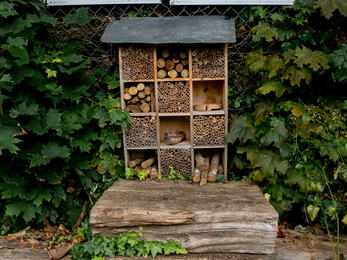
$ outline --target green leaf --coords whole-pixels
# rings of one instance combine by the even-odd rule
[[[10,111],[10,116],[14,118],[21,115],[34,115],[38,113],[39,108],[37,104],[30,104],[28,107],[27,104],[24,102],[17,107],[13,107]]]
[[[245,62],[245,66],[243,70],[244,73],[248,71],[256,73],[257,72],[260,70],[264,69],[265,65],[265,62],[266,58],[264,57],[262,49],[259,49],[259,50],[252,52],[247,55],[244,60]]]
[[[47,78],[55,77],[56,79],[57,75],[57,71],[56,70],[46,69],[45,72],[47,74]]]
[[[267,58],[266,59],[266,70],[270,71],[269,72],[269,79],[273,78],[273,77],[277,76],[278,73],[284,71],[286,67],[285,66],[284,60],[277,55],[275,55]]]
[[[90,127],[79,131],[73,135],[71,135],[71,140],[70,144],[71,148],[79,148],[81,152],[89,152],[91,148],[92,144],[91,141],[99,140],[98,139],[98,134],[93,131],[93,128]]]
[[[289,91],[289,88],[284,85],[280,80],[276,79],[269,81],[267,81],[260,87],[256,90],[256,93],[259,94],[265,95],[273,91],[276,93],[277,98],[279,98],[283,95],[285,91]]]
[[[62,127],[61,119],[62,113],[59,113],[59,110],[57,109],[50,108],[44,119],[44,121],[46,124],[48,128],[58,129]]]
[[[225,180],[226,176],[225,174],[217,174],[217,176],[215,182],[216,183],[217,183],[221,182]]]
[[[276,200],[277,201],[278,201],[282,200],[282,196],[283,194],[284,188],[280,182],[278,183],[274,186],[273,185],[272,192],[272,198]]]
[[[88,8],[86,7],[81,7],[76,10],[74,14],[71,14],[64,17],[63,18],[64,23],[68,25],[75,25],[73,24],[80,25],[85,25],[89,23],[92,19],[92,17],[88,16]]]
[[[289,185],[291,186],[295,184],[298,184],[301,192],[307,193],[312,190],[311,184],[311,180],[304,175],[303,172],[297,170],[292,168],[290,168],[287,173],[287,176],[284,182],[286,184],[284,185]]]
[[[4,57],[0,57],[0,68],[4,68],[9,69],[13,66],[9,63],[9,60]],[[9,74],[5,74],[3,75],[8,75],[9,77]],[[0,83],[2,81],[1,79]]]
[[[170,241],[168,242],[163,244],[164,254],[167,255],[173,253],[175,253],[177,248],[177,245],[175,241]]]
[[[30,130],[37,134],[38,135],[42,135],[48,132],[48,129],[46,124],[43,124],[41,117],[36,117],[35,119],[28,122],[25,126],[25,128]]]
[[[19,49],[23,49],[23,46],[27,46],[28,42],[28,41],[23,39],[22,37],[18,37],[14,38],[8,37],[7,41],[8,45],[4,45],[4,47],[10,47],[8,46],[18,47]]]
[[[78,221],[82,209],[82,205],[70,197],[69,196],[64,204],[64,215],[68,222],[71,227]]]
[[[229,142],[233,144],[237,139],[239,139],[241,143],[245,143],[248,140],[254,140],[255,138],[255,131],[256,131],[255,127],[251,125],[251,124],[245,115],[239,116],[235,115],[231,117],[231,119],[229,127],[229,132],[225,137],[227,142]]]
[[[311,221],[315,221],[314,220],[316,217],[320,209],[319,207],[312,205],[311,205],[307,207],[307,213]]]
[[[66,194],[62,187],[60,186],[56,186],[53,193],[52,197],[52,201],[51,201],[53,205],[57,208],[60,204],[62,200],[66,200]]]
[[[12,3],[10,3],[6,1],[2,1],[1,3],[0,1],[0,16],[4,17],[5,19],[10,16],[14,16],[18,14],[16,10],[14,8],[16,5]]]
[[[331,159],[335,162],[340,158],[339,156],[339,152],[337,147],[334,147],[334,144],[332,142],[328,142],[321,146],[320,147],[320,155],[323,156],[327,155]]]
[[[2,155],[2,150],[7,149],[8,149],[10,153],[14,153],[16,154],[20,149],[14,144],[24,141],[14,137],[10,136],[12,135],[7,135],[3,134],[1,135],[0,136],[0,155]]]
[[[27,222],[35,218],[36,213],[40,213],[40,209],[36,208],[31,202],[27,202],[23,200],[16,200],[15,202],[9,203],[10,204],[6,205],[6,209],[5,214],[9,216],[19,216],[20,213],[23,212],[23,219]]]
[[[277,40],[279,36],[277,30],[277,28],[270,26],[268,23],[261,21],[260,20],[259,24],[251,29],[251,32],[255,32],[257,34],[253,35],[253,40],[255,41],[259,41],[262,39],[260,38],[265,38],[266,41],[269,42],[273,41],[273,37],[274,38]]]
[[[8,48],[8,51],[15,57],[20,59],[15,60],[18,65],[30,64],[29,63],[29,55],[26,49],[21,47],[18,47],[12,46]]]
[[[31,167],[48,164],[53,158],[69,158],[71,151],[67,146],[59,146],[59,142],[50,142],[46,145],[43,146],[45,147],[41,150],[40,154],[31,154],[32,158],[30,161],[30,165]]]
[[[255,120],[254,125],[256,126],[261,124],[261,122],[265,122],[269,115],[273,115],[272,111],[273,107],[274,106],[267,103],[263,102],[255,105],[255,110],[252,114],[255,118]]]
[[[238,154],[236,154],[233,159],[233,163],[235,166],[241,170],[244,168],[245,164],[245,162],[242,156]]]
[[[187,254],[188,253],[184,247],[183,249],[182,243],[181,243],[177,245],[176,254]]]
[[[290,29],[286,26],[284,25],[280,25],[279,27],[278,25],[277,32],[279,37],[279,41],[291,40],[289,39],[294,36],[295,36],[296,33],[295,33],[294,29]]]
[[[309,40],[313,37],[313,33],[311,31],[308,31],[304,32],[298,35],[298,36],[301,40],[305,42]]]
[[[303,19],[305,18],[303,13],[299,13],[294,16],[296,17],[291,20],[297,24],[295,25],[303,25],[303,23],[307,23],[308,22],[307,19]]]
[[[62,93],[63,89],[62,90],[62,86],[57,86],[56,82],[48,84],[45,85],[47,89],[51,91],[52,95],[56,95]]]
[[[3,96],[0,92],[0,105],[5,101],[3,100],[10,98],[8,96],[4,95]]]
[[[287,18],[289,18],[289,14],[285,14],[285,15],[281,12],[279,13],[275,13],[270,16],[270,17],[273,21],[274,24],[276,21],[285,22],[283,21]]]
[[[64,92],[62,96],[64,99],[68,99],[72,101],[76,101],[77,105],[80,102],[83,96],[91,96],[89,95],[91,94],[86,91],[90,88],[89,87],[82,85],[83,86],[78,86],[78,87],[74,89],[70,87],[64,87]]]
[[[22,132],[21,127],[18,126],[18,122],[15,119],[11,118],[7,115],[0,115],[0,137],[3,136],[7,136],[12,135],[12,136],[16,135],[20,135]]]
[[[155,257],[158,253],[162,253],[162,249],[163,245],[162,242],[154,241],[152,241],[151,244],[152,244],[151,249],[151,254],[154,259]]]
[[[253,11],[254,15],[258,16],[262,19],[266,18],[267,10],[265,9],[261,6],[252,6],[251,9]]]
[[[275,117],[270,118],[271,122],[270,123],[271,127],[268,130],[260,140],[264,145],[269,146],[272,142],[276,145],[277,145],[284,140],[287,135],[287,130],[285,127],[285,126],[284,122]]]
[[[23,186],[30,184],[30,181],[25,179],[24,176],[13,175],[8,177],[4,178],[5,183],[0,183],[0,189],[3,190],[2,195],[2,199],[4,199],[13,198],[17,196],[22,199],[26,198],[26,192],[25,194],[26,188]]]
[[[100,166],[98,171],[101,173],[109,172],[110,174],[114,175],[116,171],[115,166],[118,165],[119,160],[117,155],[115,156],[114,156],[109,152],[104,150],[102,153],[101,158],[102,156],[102,160],[99,166]]]
[[[49,202],[52,198],[51,194],[53,191],[53,190],[47,187],[37,188],[39,187],[33,187],[27,195],[27,200],[33,200],[33,204],[37,206],[38,208],[41,204],[42,205],[43,200],[45,200]]]
[[[281,199],[283,200],[277,201],[279,202],[273,201],[271,203],[276,210],[279,214],[279,215],[283,215],[284,211],[290,211],[292,208],[292,201],[285,199]]]
[[[289,166],[287,160],[283,159],[278,155],[269,150],[261,150],[259,153],[259,157],[254,160],[256,161],[252,161],[252,167],[261,167],[261,169],[264,173],[268,173],[273,174],[275,170],[283,174],[285,174]]]
[[[346,226],[347,224],[347,215],[345,215],[342,220],[342,221]]]
[[[300,67],[302,68],[305,64],[310,64],[309,68],[310,67],[315,71],[316,71],[320,68],[322,68],[326,70],[327,70],[331,67],[327,64],[330,62],[330,57],[322,52],[323,51],[312,51],[306,47],[304,46],[303,45],[302,49],[298,48],[295,49],[295,56],[297,56],[296,64]]]
[[[23,19],[21,16],[20,18],[16,18],[12,23],[8,23],[3,26],[0,27],[0,36],[4,36],[11,33],[16,34],[22,31],[26,28],[31,26],[31,22],[27,19],[23,20]]]
[[[318,0],[316,4],[317,4],[317,6],[321,8],[322,15],[329,19],[333,16],[333,13],[337,8],[341,14],[345,16],[347,16],[347,2],[344,0]]]
[[[283,75],[282,80],[286,79],[288,80],[289,78],[291,86],[300,86],[301,82],[301,80],[305,80],[308,85],[309,85],[312,79],[312,74],[311,70],[307,68],[303,68],[299,69],[295,66],[291,65],[289,68],[284,71]]]

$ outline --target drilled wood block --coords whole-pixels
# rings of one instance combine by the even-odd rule
[[[121,47],[121,56],[120,58],[122,62],[122,76],[123,80],[146,79],[154,79],[154,62],[153,47],[146,47],[131,46],[127,47]]]
[[[193,78],[208,78],[221,77],[225,77],[225,64],[224,45],[196,45],[192,47],[192,74]]]
[[[193,130],[194,142],[194,146],[202,146],[221,145],[225,145],[225,138],[224,140],[225,132],[225,116],[194,116],[193,121]]]
[[[113,236],[132,231],[138,230],[139,226],[143,226],[143,238],[147,241],[157,240],[165,242],[174,240],[181,244],[190,252],[233,252],[263,254],[273,253],[277,234],[278,214],[264,196],[257,185],[253,182],[209,183],[202,187],[198,185],[192,185],[185,181],[159,183],[155,181],[117,181],[103,195],[94,206],[91,212],[90,221],[93,233]]]
[[[127,129],[125,133],[126,138],[126,143],[127,147],[132,148],[132,147],[151,146],[156,146],[157,144],[157,121],[154,115],[151,117],[131,117],[133,123],[127,127]]]
[[[169,166],[172,166],[173,168],[176,172],[176,174],[180,173],[184,176],[186,175],[190,175],[192,171],[191,166],[191,149],[189,148],[171,148],[169,149],[161,149],[160,151],[161,169],[161,175],[166,178],[167,178],[170,171]]]
[[[188,81],[186,82],[160,82],[158,89],[158,97],[159,113],[169,113],[190,112],[190,85]]]

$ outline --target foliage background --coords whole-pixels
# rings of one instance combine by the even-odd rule
[[[2,195],[1,207],[2,233],[20,228],[28,222],[40,224],[47,216],[53,223],[60,221],[72,226],[78,216],[85,199],[93,201],[116,179],[124,177],[121,144],[121,133],[130,122],[129,115],[120,109],[118,99],[117,50],[115,45],[100,43],[101,35],[111,19],[123,16],[145,16],[222,15],[236,20],[237,42],[229,45],[229,115],[233,114],[227,139],[230,143],[229,180],[256,180],[270,201],[281,214],[282,219],[296,215],[300,221],[309,221],[306,210],[309,205],[313,205],[318,198],[326,197],[326,187],[323,172],[327,174],[334,190],[339,199],[339,214],[345,215],[345,186],[344,169],[345,153],[338,154],[344,149],[345,126],[346,40],[346,4],[338,0],[299,1],[291,8],[272,6],[169,6],[168,0],[159,5],[138,5],[92,6],[88,9],[73,7],[50,7],[46,9],[37,1],[5,1],[0,8],[1,21],[9,25],[0,32],[1,41],[0,58],[1,87],[0,100],[2,104],[0,128],[2,151],[0,174]],[[323,116],[323,120],[317,121],[318,116]],[[335,12],[336,3],[341,3]],[[311,61],[305,58],[311,54]],[[326,151],[320,148],[325,145]]]

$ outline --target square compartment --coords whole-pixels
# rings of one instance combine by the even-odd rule
[[[169,116],[167,117],[160,117],[160,147],[163,148],[173,148],[182,147],[188,148],[191,146],[190,142],[191,138],[190,135],[190,117],[186,116]],[[180,142],[176,144],[170,145],[165,143],[164,136],[164,132],[174,133],[178,132],[182,130],[185,134],[185,138]]]
[[[123,84],[124,94],[123,107],[128,110],[132,113],[150,113],[156,111],[156,107],[155,88],[154,82],[128,82]],[[149,104],[144,107],[144,103]],[[150,110],[147,112],[148,108]],[[136,90],[137,92],[133,91]],[[131,93],[130,95],[129,90]]]
[[[159,82],[158,87],[158,107],[159,113],[179,113],[190,112],[190,85],[189,81],[178,82],[174,82],[168,81],[170,82]]]
[[[213,80],[211,81],[193,81],[193,107],[193,111],[203,111],[202,109],[206,106],[206,110],[211,109],[210,111],[223,110],[225,106],[224,102],[224,81],[220,80]],[[194,106],[199,106],[200,108],[199,110],[195,107]],[[215,106],[220,104],[221,108]]]
[[[153,147],[157,146],[157,123],[156,116],[149,116],[141,117],[135,116],[137,117],[130,117],[133,121],[132,125],[128,125],[125,135],[126,144],[129,149],[133,148],[144,147]]]

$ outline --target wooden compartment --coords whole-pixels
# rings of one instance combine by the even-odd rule
[[[176,176],[179,172],[180,173],[184,176],[186,175],[190,175],[192,171],[191,154],[191,148],[169,148],[165,149],[160,149],[160,160],[161,168],[160,172],[163,177],[167,178],[169,173],[170,173],[170,169],[169,166],[173,167],[173,168],[176,172]]]
[[[153,170],[157,172],[158,170],[158,162],[157,149],[147,149],[145,150],[133,150],[127,151],[127,157],[126,155],[127,161],[124,163],[126,163],[126,167],[132,167],[134,170],[134,175],[136,176],[138,172],[139,171],[145,169],[145,171],[149,173]]]
[[[225,116],[221,115],[222,116],[216,115],[200,115],[198,116],[194,116],[193,125],[194,147],[201,146],[209,147],[218,146],[225,146],[225,141],[224,137],[225,135],[225,125],[226,123]]]
[[[188,46],[184,45],[177,45],[175,46],[165,46],[157,47],[157,58],[156,62],[157,76],[158,79],[168,79],[185,78],[189,78],[189,57]]]
[[[140,117],[131,117],[133,123],[127,127],[125,134],[125,139],[126,147],[134,149],[141,149],[140,147],[157,147],[157,121],[156,116],[142,116]]]
[[[190,117],[186,116],[176,116],[168,117],[170,116],[166,117],[160,117],[160,148],[173,148],[182,147],[186,148],[190,147],[191,143],[190,126]],[[185,137],[182,141],[177,144],[171,145],[165,143],[164,136],[165,132],[173,133],[181,131],[185,132]]]
[[[183,81],[173,82],[160,82],[158,85],[158,107],[159,113],[175,113],[190,112],[190,85],[189,81]]]
[[[152,81],[154,78],[154,59],[153,46],[125,46],[120,48],[120,59],[121,75],[123,80],[151,79]]]
[[[122,104],[124,108],[129,110],[132,115],[139,115],[148,113],[152,113],[155,115],[156,108],[156,104],[155,89],[154,82],[128,82],[124,83],[123,90],[124,92],[123,97]]]
[[[212,111],[224,111],[224,107],[227,107],[224,103],[224,80],[212,80],[210,81],[193,81],[193,110],[195,114],[195,112]]]

